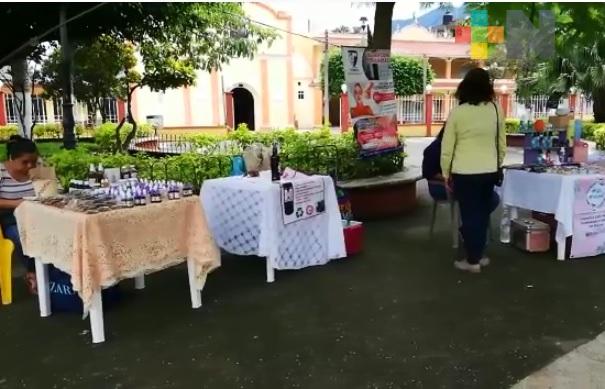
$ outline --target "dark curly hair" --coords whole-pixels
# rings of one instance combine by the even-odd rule
[[[455,96],[459,101],[460,105],[466,103],[473,105],[477,105],[481,103],[494,101],[495,95],[492,82],[490,81],[490,77],[487,71],[481,68],[474,68],[469,71],[458,86]]]

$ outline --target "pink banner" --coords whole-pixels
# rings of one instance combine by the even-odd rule
[[[573,237],[570,258],[588,257],[605,254],[605,179],[601,178],[584,178],[575,180],[574,214],[573,227]]]

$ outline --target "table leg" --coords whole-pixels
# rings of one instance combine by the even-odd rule
[[[102,296],[101,289],[93,294],[92,299],[92,304],[89,311],[92,337],[92,343],[101,343],[105,341],[104,324],[103,307],[102,300]]]
[[[196,309],[202,307],[202,301],[201,290],[198,289],[196,283],[195,267],[196,265],[194,259],[188,259],[187,261],[188,273],[189,285],[191,298],[192,308]]]
[[[49,288],[48,265],[44,264],[41,260],[35,258],[36,278],[37,284],[38,298],[40,313],[40,317],[47,317],[51,315],[50,292]]]
[[[557,241],[557,259],[560,261],[564,261],[565,259],[566,240],[562,240],[564,241],[562,242]]]
[[[266,265],[267,279],[267,283],[271,283],[274,282],[275,278],[273,264],[272,258],[269,255],[266,259]]]
[[[136,277],[135,278],[135,289],[140,290],[144,289],[145,287],[145,278],[144,274]]]

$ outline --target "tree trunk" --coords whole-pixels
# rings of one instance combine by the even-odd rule
[[[63,140],[65,149],[75,149],[76,145],[75,128],[75,123],[73,111],[73,51],[70,43],[68,39],[66,19],[67,5],[64,4],[60,11],[60,20],[61,24],[60,31],[60,36],[63,64],[63,78],[64,82],[63,89],[63,119],[62,123],[64,131]]]
[[[392,23],[393,11],[395,3],[393,2],[377,2],[375,6],[374,27],[371,42],[369,42],[368,48],[373,49],[391,49],[392,27]]]
[[[128,122],[133,126],[130,132],[127,136],[122,146],[122,151],[127,151],[128,148],[132,140],[135,138],[137,130],[137,124],[133,117],[132,108],[132,96],[138,86],[134,86],[136,87],[131,88],[127,96],[127,118]]]
[[[594,119],[595,123],[605,123],[605,88],[599,88],[592,91]]]
[[[29,92],[29,82],[27,60],[24,58],[18,58],[11,62],[11,71],[15,108],[19,120],[18,125],[22,136],[31,139],[31,130],[33,126],[32,113],[32,103],[31,96]]]

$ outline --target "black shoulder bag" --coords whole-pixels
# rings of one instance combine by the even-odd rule
[[[502,167],[501,167],[499,159],[499,142],[500,144],[499,137],[500,130],[499,121],[499,115],[498,110],[496,105],[492,100],[492,103],[495,109],[496,113],[497,124],[496,141],[495,143],[496,147],[496,156],[497,176],[495,185],[499,187],[502,185],[504,176]]]

